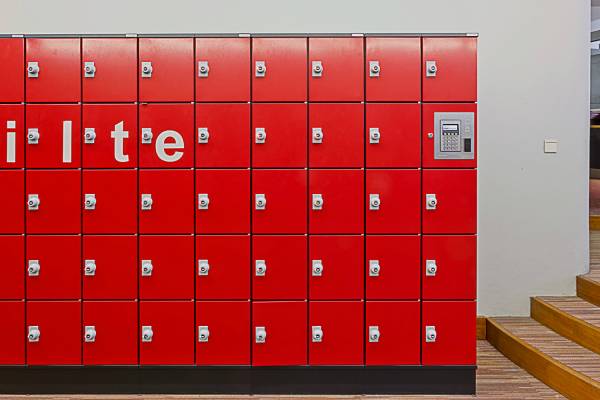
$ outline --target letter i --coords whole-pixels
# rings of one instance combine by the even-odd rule
[[[7,131],[6,154],[6,159],[7,163],[16,163],[16,131]],[[8,120],[6,124],[7,129],[16,129],[16,121],[12,120]]]

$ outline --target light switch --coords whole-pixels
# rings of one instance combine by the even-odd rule
[[[558,151],[558,140],[552,139],[548,139],[544,140],[544,152],[547,153],[557,153]]]

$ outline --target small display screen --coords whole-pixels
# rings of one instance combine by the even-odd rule
[[[459,125],[457,124],[443,124],[442,126],[442,130],[445,131],[458,131],[459,127]]]

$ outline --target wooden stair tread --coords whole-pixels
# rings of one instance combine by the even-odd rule
[[[529,317],[495,317],[493,319],[509,332],[544,353],[548,356],[600,383],[600,355],[593,352],[567,339]]]
[[[586,301],[576,296],[541,296],[537,298],[563,311],[600,329],[600,307]]]

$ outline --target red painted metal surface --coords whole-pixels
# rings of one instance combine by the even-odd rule
[[[0,102],[4,103],[11,102],[24,102],[24,39],[22,38],[0,38],[0,86],[3,88],[0,94]]]
[[[2,254],[2,270],[3,278],[0,282],[0,300],[23,299],[25,296],[25,290],[24,283],[25,279],[23,262],[25,258],[25,238],[21,235],[2,235],[0,238],[0,254]]]
[[[13,233],[23,233],[25,224],[23,216],[25,208],[25,185],[24,178],[25,174],[23,170],[0,170],[0,187],[11,190],[4,190],[0,198],[0,219],[2,222],[0,225],[0,233],[4,234]]]
[[[0,313],[3,319],[3,326],[0,332],[0,365],[23,365],[25,362],[25,343],[23,339],[23,335],[25,323],[25,302],[21,301],[0,301]]]

